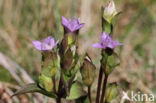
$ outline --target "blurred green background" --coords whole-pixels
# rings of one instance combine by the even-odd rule
[[[99,68],[100,56],[100,49],[93,49],[91,45],[96,42],[98,42],[101,34],[101,19],[100,15],[101,11],[101,6],[105,6],[108,0],[0,0],[0,103],[19,103],[40,103],[42,102],[55,103],[54,101],[43,96],[38,94],[27,95],[23,95],[13,98],[10,97],[17,88],[21,85],[31,82],[36,81],[39,74],[41,72],[40,61],[41,56],[39,51],[34,48],[31,42],[34,40],[40,40],[48,35],[52,35],[57,39],[61,40],[62,38],[63,29],[61,25],[61,16],[64,16],[68,18],[74,17],[78,18],[79,17],[81,18],[81,22],[85,22],[85,26],[81,29],[79,37],[79,53],[83,54],[87,51],[95,63]],[[155,65],[156,57],[156,0],[114,0],[117,10],[122,12],[118,19],[115,27],[114,38],[115,39],[124,44],[124,45],[120,50],[121,62],[120,66],[116,68],[111,75],[109,82],[117,82],[119,85],[121,93],[118,96],[113,103],[120,103],[123,90],[128,91],[140,91],[143,93],[152,93],[156,95],[156,63]],[[95,80],[94,85],[92,89],[93,95],[93,99],[95,99],[96,90],[97,84],[97,80]],[[96,74],[98,75],[98,69]]]

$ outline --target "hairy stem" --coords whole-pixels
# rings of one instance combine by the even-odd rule
[[[105,75],[104,82],[103,81],[103,86],[101,98],[100,103],[103,103],[105,95],[106,90],[106,86],[108,78],[108,75]]]
[[[100,93],[101,85],[103,74],[103,70],[101,66],[100,68],[98,80],[98,84],[96,97],[96,103],[99,103]]]
[[[88,95],[90,103],[92,103],[91,94],[91,86],[88,86]]]

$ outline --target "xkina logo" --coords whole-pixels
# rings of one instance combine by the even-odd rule
[[[155,99],[154,94],[141,94],[141,92],[135,93],[132,91],[130,93],[123,91],[122,101],[123,100],[136,101],[144,102],[142,101],[154,102]],[[131,95],[128,95],[129,94]]]

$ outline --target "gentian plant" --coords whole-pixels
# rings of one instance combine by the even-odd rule
[[[13,96],[21,94],[26,93],[38,92],[51,98],[55,98],[57,103],[62,103],[61,99],[63,98],[67,100],[73,100],[77,103],[92,103],[93,101],[91,93],[91,88],[94,81],[95,75],[96,70],[98,70],[87,53],[84,55],[79,55],[77,51],[78,47],[78,38],[79,30],[86,24],[80,22],[80,18],[76,19],[75,18],[67,19],[62,15],[62,25],[64,30],[63,38],[60,43],[58,39],[55,43],[55,39],[51,36],[49,36],[41,41],[33,41],[32,43],[36,49],[40,51],[42,55],[42,61],[41,63],[42,71],[40,74],[36,83],[27,84],[17,91]],[[102,12],[101,16],[102,20],[102,32],[101,39],[100,43],[96,43],[92,45],[93,48],[97,48],[101,49],[101,55],[102,57],[100,63],[101,63],[99,71],[98,82],[97,87],[97,91],[95,103],[108,103],[117,96],[118,92],[117,83],[107,83],[109,76],[114,69],[120,62],[118,54],[115,52],[115,48],[122,45],[122,44],[114,40],[113,39],[113,32],[114,22],[119,13],[116,11],[114,2],[111,0],[105,8],[102,7]]]

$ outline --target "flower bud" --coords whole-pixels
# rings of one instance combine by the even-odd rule
[[[84,60],[83,64],[80,69],[81,75],[82,75],[82,79],[85,85],[90,86],[91,86],[94,80],[95,72],[96,67],[95,66],[92,62],[90,58],[87,56]]]
[[[77,35],[73,35],[68,33],[66,34],[65,34],[62,40],[60,48],[60,52],[59,50],[61,56],[63,56],[67,50],[69,48],[74,45],[77,45]]]
[[[65,34],[62,40],[59,51],[60,55],[63,56],[65,52],[68,47],[68,34]]]
[[[111,2],[110,0],[108,4],[105,8],[103,14],[103,16],[107,22],[111,23],[112,18],[117,14],[117,13],[114,2],[113,0],[111,0]]]
[[[115,97],[116,99],[117,94],[118,96],[118,91],[117,84],[115,83],[110,83],[112,84],[108,84],[106,88],[105,102],[108,103],[110,103]]]
[[[65,52],[64,57],[63,59],[62,57],[61,64],[61,68],[64,70],[70,70],[72,65],[73,60],[73,56],[72,52],[70,48],[67,48],[69,49]]]

